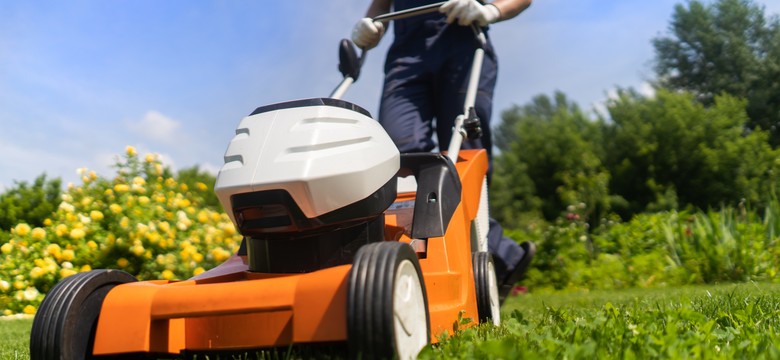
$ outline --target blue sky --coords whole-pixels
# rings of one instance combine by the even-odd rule
[[[130,144],[142,153],[160,153],[167,164],[177,169],[194,165],[216,172],[239,120],[260,105],[301,98],[327,96],[339,81],[336,50],[339,39],[349,36],[352,27],[368,7],[368,0],[296,1],[154,1],[148,0],[20,1],[0,0],[0,190],[11,186],[14,180],[30,181],[42,173],[77,183],[76,168],[85,167],[111,177],[113,160]],[[644,88],[647,80],[652,78],[652,38],[665,34],[676,0],[537,0],[530,9],[515,19],[492,26],[491,35],[499,57],[499,78],[494,101],[495,115],[514,104],[524,105],[535,95],[561,90],[587,110],[596,107],[617,87]],[[344,98],[377,113],[384,55],[393,35],[388,34],[377,49],[369,52],[361,77]],[[762,0],[768,13],[780,14],[779,0]]]

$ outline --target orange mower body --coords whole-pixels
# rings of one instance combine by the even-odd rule
[[[109,292],[102,306],[95,336],[94,355],[144,352],[177,354],[184,350],[227,350],[277,347],[295,344],[347,341],[346,315],[347,281],[351,265],[344,265],[303,274],[265,274],[246,271],[239,257],[229,259],[236,271],[200,280],[172,281],[145,281],[118,285]],[[457,329],[459,319],[474,319],[465,326],[475,325],[478,318],[474,278],[472,267],[471,224],[477,215],[480,191],[487,168],[487,158],[485,150],[464,150],[460,152],[461,159],[455,164],[462,186],[461,201],[455,212],[444,236],[428,239],[424,257],[419,259],[427,292],[430,316],[430,338],[435,342],[438,335]],[[402,214],[389,210],[385,215],[385,240],[410,243],[412,239],[403,230],[410,225]],[[415,193],[400,193],[397,203],[415,199]]]

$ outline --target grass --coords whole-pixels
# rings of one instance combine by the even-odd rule
[[[573,359],[607,358],[620,359],[650,358],[669,359],[687,358],[744,359],[780,358],[780,302],[776,300],[780,294],[780,285],[746,283],[742,284],[567,293],[529,294],[509,299],[502,310],[504,321],[501,327],[483,326],[464,330],[455,336],[443,339],[440,345],[426,348],[420,358],[550,358]],[[3,320],[0,326],[0,359],[29,359],[27,347],[31,320]]]
[[[733,359],[780,358],[780,337],[777,332],[780,319],[780,285],[746,283],[735,285],[685,287],[662,289],[636,289],[582,293],[554,293],[542,295],[530,295],[515,299],[504,307],[504,324],[498,328],[483,326],[463,331],[457,336],[444,340],[440,346],[427,349],[423,358],[492,358],[631,359],[642,358],[677,359],[684,358]]]
[[[29,359],[29,339],[32,323],[32,319],[22,319],[0,318],[0,359],[5,360]]]

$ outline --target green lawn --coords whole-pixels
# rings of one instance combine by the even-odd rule
[[[780,358],[780,284],[744,284],[671,288],[667,289],[638,289],[576,293],[529,294],[508,299],[503,309],[504,321],[501,327],[483,326],[461,331],[457,336],[445,339],[440,346],[430,347],[421,354],[421,358],[568,358],[572,359],[611,358],[629,359],[660,358],[711,358],[734,359]],[[1,320],[0,325],[0,359],[29,359],[27,347],[31,320]]]
[[[504,307],[504,323],[500,328],[484,327],[462,331],[458,336],[444,341],[440,347],[427,349],[423,356],[427,358],[511,358],[602,359],[606,358],[629,359],[661,358],[668,359],[693,358],[724,359],[780,359],[780,284],[748,284],[672,288],[668,289],[635,289],[616,291],[597,291],[586,293],[557,293],[540,295],[532,294],[512,299]]]
[[[15,319],[11,320],[5,319],[0,319],[0,359],[4,360],[11,359],[29,359],[29,340],[30,330],[32,323],[32,319]]]

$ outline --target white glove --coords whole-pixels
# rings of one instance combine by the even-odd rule
[[[358,21],[354,27],[352,33],[352,40],[357,46],[366,50],[373,48],[377,45],[384,33],[384,26],[382,22],[376,22],[367,17]]]
[[[456,18],[458,19],[458,24],[464,26],[470,25],[475,22],[481,26],[485,26],[499,20],[501,14],[498,8],[492,4],[482,5],[476,0],[449,0],[439,8],[440,12],[447,14],[447,23],[453,23]]]

